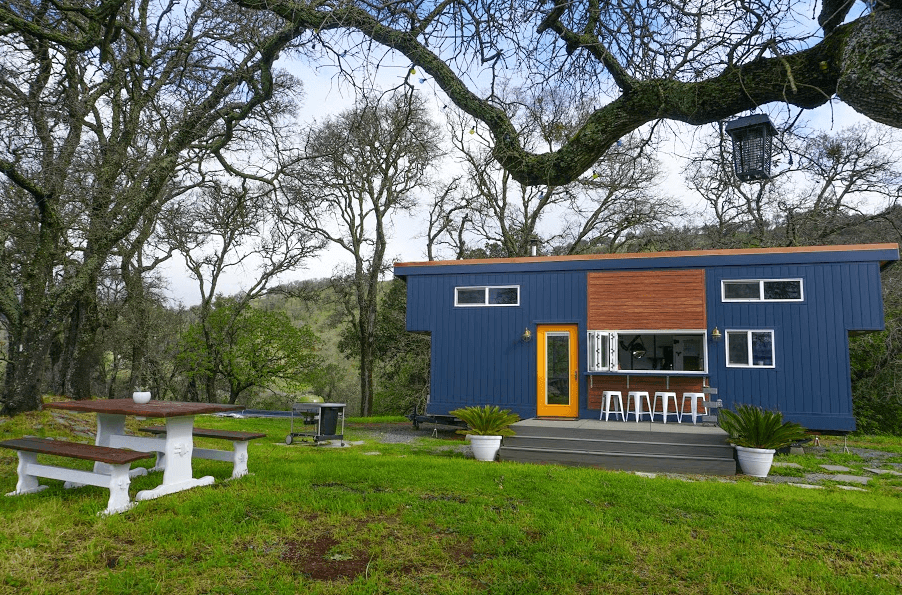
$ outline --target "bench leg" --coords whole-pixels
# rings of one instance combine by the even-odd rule
[[[109,484],[110,496],[107,509],[100,514],[107,515],[114,514],[126,511],[135,505],[129,499],[130,474],[129,476],[130,464],[123,464],[121,465],[110,465],[110,477]]]
[[[18,464],[17,469],[18,479],[15,491],[5,494],[8,496],[23,495],[35,493],[45,490],[48,486],[38,484],[38,476],[29,475],[27,472],[28,464],[37,464],[37,453],[22,451],[18,451]]]
[[[233,455],[233,461],[234,463],[232,479],[240,478],[248,473],[247,463],[248,457],[248,441],[235,441],[233,444],[234,448]]]
[[[155,466],[149,470],[153,472],[158,472],[165,471],[166,465],[166,456],[165,452],[161,451],[156,451],[156,459]]]

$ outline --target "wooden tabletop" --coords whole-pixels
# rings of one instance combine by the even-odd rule
[[[144,417],[161,418],[177,417],[224,412],[244,409],[242,405],[216,404],[195,402],[151,401],[145,404],[135,403],[130,397],[120,399],[97,399],[46,403],[43,407],[80,412],[144,416]]]

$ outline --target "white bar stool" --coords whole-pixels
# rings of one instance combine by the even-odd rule
[[[648,415],[650,420],[652,420],[652,413],[650,397],[648,391],[629,391],[627,398],[627,408],[626,417],[632,412],[635,416],[635,420],[638,424],[641,415]],[[645,400],[645,410],[643,410],[642,401],[643,396]]]
[[[696,424],[697,416],[702,415],[702,414],[699,410],[699,401],[704,402],[706,396],[702,393],[694,392],[686,392],[688,393],[683,393],[681,411],[683,415],[691,414],[693,424]],[[686,413],[685,406],[687,399],[690,400],[690,411]],[[708,413],[708,408],[701,406],[706,416]]]
[[[668,415],[677,415],[677,423],[681,423],[681,414],[677,402],[677,397],[676,392],[664,391],[655,392],[654,400],[652,404],[652,419],[653,421],[659,398],[662,403],[662,421],[666,424]],[[673,406],[673,412],[669,412],[669,404],[672,400]]]
[[[604,421],[608,421],[609,415],[612,413],[620,415],[622,421],[626,421],[626,418],[623,405],[623,400],[621,391],[603,391],[602,396],[603,401],[602,408],[599,419],[601,420],[603,415]],[[610,408],[613,404],[617,407],[614,409]]]

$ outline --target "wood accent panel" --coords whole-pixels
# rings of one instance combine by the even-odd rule
[[[627,375],[604,375],[591,377],[588,393],[588,409],[601,410],[602,392],[607,390],[622,391],[625,407],[627,394],[630,390],[639,391],[647,391],[652,399],[655,392],[668,390],[677,393],[677,402],[681,403],[683,392],[702,392],[703,380],[699,377],[691,377],[669,376],[669,389],[666,376],[643,376],[629,375],[629,387],[627,387]]]
[[[588,312],[587,321],[589,330],[682,330],[706,328],[705,296],[705,274],[703,269],[668,271],[623,271],[588,273]]]

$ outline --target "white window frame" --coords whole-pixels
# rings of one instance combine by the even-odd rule
[[[733,302],[803,302],[805,298],[804,287],[804,283],[802,278],[787,278],[765,279],[758,278],[744,279],[737,278],[735,279],[721,279],[721,292],[722,302],[728,303]],[[764,295],[764,283],[769,282],[786,282],[788,281],[797,281],[799,285],[800,298],[796,299],[767,299]],[[725,288],[728,283],[754,283],[758,282],[758,298],[727,298],[725,294]]]
[[[586,369],[590,372],[616,371],[617,367],[616,333],[609,331],[588,331],[587,348],[588,364]],[[600,344],[604,339],[608,340],[606,346]],[[603,358],[606,354],[607,358],[607,365],[604,364]]]
[[[725,362],[727,367],[733,368],[760,369],[772,369],[776,367],[776,348],[775,333],[773,329],[725,329],[724,336]],[[771,337],[771,365],[754,364],[752,342],[752,333],[768,333]],[[730,333],[745,333],[746,337],[748,358],[748,362],[744,364],[731,363],[729,350],[730,340]]]
[[[631,375],[665,375],[670,376],[707,374],[709,369],[709,362],[707,342],[706,337],[708,332],[704,329],[681,329],[671,330],[663,329],[657,330],[643,329],[645,330],[588,331],[587,344],[587,372],[613,372]],[[618,357],[619,335],[641,335],[643,334],[693,336],[701,336],[702,354],[704,365],[704,370],[648,370],[620,369]],[[600,355],[596,347],[599,336],[607,336],[608,342],[608,367],[602,366],[598,359]]]
[[[515,307],[520,306],[520,285],[485,286],[481,285],[479,286],[456,286],[454,290],[454,307]],[[510,304],[497,304],[489,303],[490,289],[516,289],[517,293],[517,299],[516,303]],[[480,289],[484,290],[484,301],[481,303],[458,303],[458,294],[459,290],[478,290]]]

